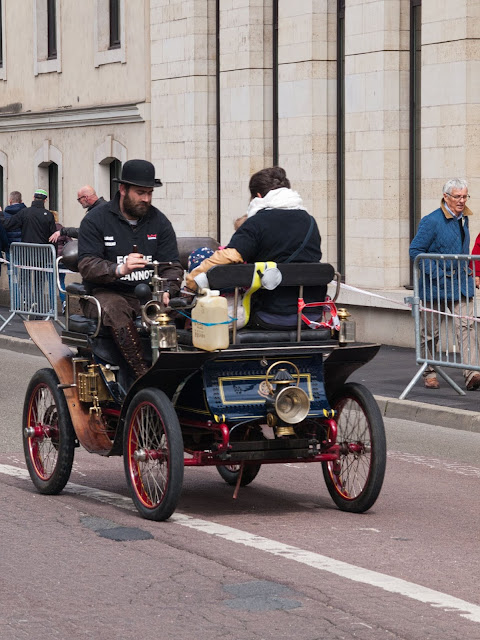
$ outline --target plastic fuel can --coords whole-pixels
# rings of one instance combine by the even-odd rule
[[[198,348],[209,351],[228,348],[229,344],[228,308],[226,298],[222,297],[218,290],[201,289],[202,294],[197,299],[196,305],[192,310],[191,314],[192,320],[192,337],[193,345]]]

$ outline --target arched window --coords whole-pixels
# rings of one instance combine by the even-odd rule
[[[58,166],[55,162],[51,162],[48,167],[48,181],[49,209],[59,211],[58,201],[59,201],[58,194],[59,196],[58,173]]]
[[[4,199],[4,170],[2,165],[0,165],[0,205],[3,209],[6,205],[6,203]]]
[[[95,153],[95,165],[94,170],[95,188],[98,195],[102,196],[106,199],[114,197],[119,186],[112,180],[121,176],[121,168],[127,159],[127,148],[111,136],[106,136],[103,143],[96,148]]]
[[[6,154],[0,151],[0,205],[3,209],[9,203],[6,201],[7,193],[7,158]]]
[[[34,177],[35,179],[34,188],[42,188],[47,190],[48,195],[47,208],[59,212],[59,219],[63,219],[63,195],[61,190],[63,171],[63,161],[62,154],[59,149],[52,145],[49,140],[45,140],[43,144],[36,152],[34,158]]]
[[[118,190],[119,184],[113,180],[120,178],[121,174],[122,163],[117,159],[113,159],[110,163],[109,167],[110,169],[110,199],[114,199],[113,198]]]

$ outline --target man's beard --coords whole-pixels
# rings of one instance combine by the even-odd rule
[[[150,207],[149,203],[142,202],[134,203],[127,192],[123,199],[123,208],[126,214],[135,219],[140,219],[144,217],[148,211]]]

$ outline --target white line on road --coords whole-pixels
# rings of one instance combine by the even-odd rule
[[[450,462],[445,460],[397,451],[388,451],[388,457],[402,462],[406,462],[418,465],[426,466],[432,469],[438,469],[442,471],[452,472],[461,475],[480,478],[480,468],[462,463],[454,462]]]
[[[336,560],[325,556],[230,527],[196,518],[176,512],[168,521],[203,533],[287,559],[357,582],[380,588],[388,592],[398,594],[449,612],[454,612],[474,622],[480,623],[480,606],[426,587],[384,574]],[[130,499],[121,495],[76,484],[68,483],[64,491],[76,495],[80,495],[132,511],[136,510]],[[7,465],[0,464],[0,473],[27,480],[30,478],[27,470]]]

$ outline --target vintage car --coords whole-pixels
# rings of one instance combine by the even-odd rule
[[[297,287],[299,294],[297,330],[238,330],[235,319],[231,321],[227,348],[211,350],[195,346],[191,330],[181,325],[196,301],[172,300],[168,308],[162,302],[163,281],[158,275],[158,263],[153,263],[151,287],[138,293],[146,297],[137,325],[152,363],[147,373],[134,381],[107,330],[98,322],[71,311],[74,300],[91,297],[81,283],[68,284],[66,326],[60,335],[51,321],[25,322],[30,335],[52,366],[35,373],[27,389],[23,417],[23,440],[27,466],[34,485],[43,494],[59,494],[69,480],[76,446],[103,456],[123,456],[126,480],[137,509],[146,519],[167,520],[175,510],[181,494],[185,466],[216,466],[222,479],[235,487],[234,494],[257,477],[262,465],[298,462],[320,463],[329,493],[340,510],[366,512],[375,502],[382,487],[386,463],[386,442],[382,416],[372,395],[364,385],[347,381],[350,374],[374,357],[380,345],[356,343],[350,334],[353,324],[346,311],[335,307],[340,281],[332,266],[324,263],[278,265],[282,286]],[[207,273],[209,289],[238,291],[250,285],[256,265],[216,266]],[[333,300],[321,301],[325,318],[314,330],[303,323],[303,286],[324,285],[338,282]],[[75,270],[75,242],[62,258],[70,270]]]

